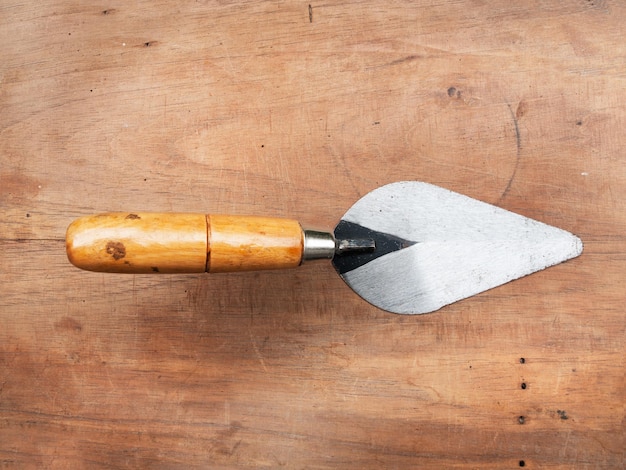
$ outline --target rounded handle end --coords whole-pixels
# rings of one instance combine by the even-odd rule
[[[208,252],[206,215],[200,214],[125,213],[106,213],[93,216],[81,217],[70,224],[66,233],[66,250],[69,261],[77,267],[88,271],[128,273],[182,273],[205,272]]]

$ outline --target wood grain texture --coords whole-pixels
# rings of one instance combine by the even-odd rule
[[[255,216],[208,215],[209,239],[209,256],[207,264],[207,271],[213,273],[295,268],[301,265],[304,245],[303,231],[298,221],[290,219]]]
[[[67,230],[65,242],[68,259],[76,266],[83,269],[99,272],[141,274],[150,273],[206,273],[209,249],[207,215],[201,214],[123,212],[84,216],[72,221]]]
[[[293,268],[301,265],[303,250],[303,231],[297,220],[254,216],[235,216],[182,213],[116,212],[81,217],[71,222],[66,232],[66,250],[68,258],[75,266],[86,270],[98,272],[140,274],[153,273],[183,273],[228,272]]]
[[[109,2],[98,4],[76,0],[21,2],[6,0],[0,7],[0,279],[0,466],[7,468],[520,468],[620,468],[624,462],[624,279],[626,272],[626,80],[625,7],[612,0],[351,2]],[[586,243],[583,256],[424,316],[396,316],[372,308],[349,290],[328,264],[309,264],[299,270],[218,275],[122,276],[81,272],[67,263],[63,239],[70,220],[85,214],[128,210],[247,214],[294,218],[306,225],[330,229],[355,200],[381,184],[406,179],[426,181],[571,231]]]

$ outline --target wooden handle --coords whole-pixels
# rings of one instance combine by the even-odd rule
[[[92,271],[130,273],[185,273],[241,271],[298,267],[302,260],[303,246],[303,230],[296,220],[260,217],[190,214],[147,213],[106,213],[77,219],[68,228],[66,236],[66,247],[69,260],[77,267]]]

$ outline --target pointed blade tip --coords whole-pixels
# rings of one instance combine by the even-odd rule
[[[572,234],[574,241],[575,245],[573,258],[580,256],[583,253],[584,249],[584,244],[581,238],[577,236]]]

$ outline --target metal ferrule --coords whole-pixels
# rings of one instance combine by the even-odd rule
[[[335,253],[336,245],[335,239],[332,233],[309,230],[304,230],[304,245],[302,261],[305,261],[317,259],[332,259]]]

